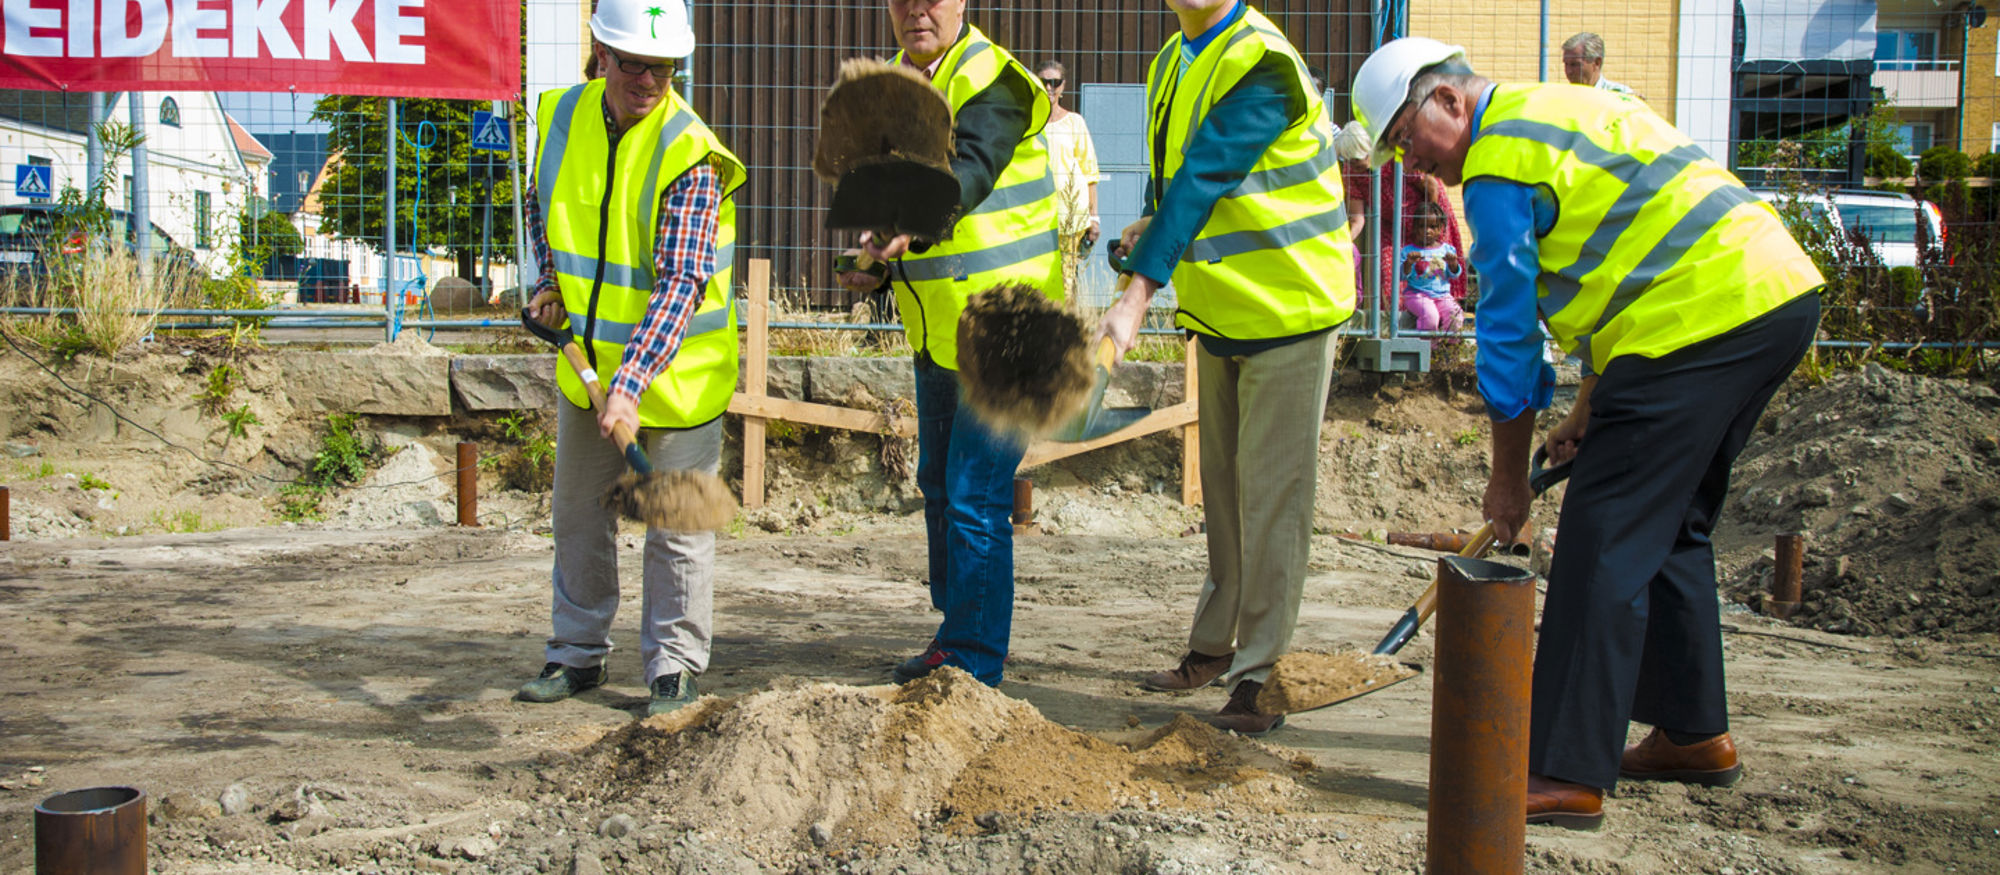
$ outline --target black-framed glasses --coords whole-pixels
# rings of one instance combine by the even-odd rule
[[[1061,78],[1048,78],[1044,77],[1041,80],[1045,87],[1050,89],[1062,86],[1065,80]]]
[[[1394,151],[1396,160],[1402,160],[1403,154],[1409,145],[1413,131],[1415,117],[1421,112],[1423,107],[1435,94],[1434,88],[1421,98],[1411,102],[1397,112],[1385,132],[1384,140]]]
[[[649,72],[657,79],[666,80],[673,77],[675,70],[675,63],[651,64],[624,56],[608,46],[604,47],[616,65],[623,73],[634,76]]]

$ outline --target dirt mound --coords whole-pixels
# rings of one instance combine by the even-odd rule
[[[756,692],[736,699],[704,699],[687,709],[620,728],[582,752],[564,786],[573,799],[640,805],[738,840],[766,859],[813,848],[882,847],[912,842],[926,824],[969,833],[1042,812],[1228,808],[1241,811],[1276,810],[1299,790],[1287,774],[1295,765],[1184,716],[1123,746],[1044,719],[1034,706],[988,688],[961,671],[949,668],[900,688],[815,684]]]
[[[2000,394],[1986,386],[1899,374],[1871,364],[1859,372],[1839,375],[1819,387],[1792,392],[1773,403],[1760,430],[1738,461],[1725,522],[1733,537],[1755,537],[1768,546],[1772,534],[1797,530],[1808,533],[1803,606],[1793,621],[1830,632],[1940,636],[2000,631],[2000,603],[1991,598],[2000,578],[2000,443]],[[1774,570],[1768,552],[1735,575],[1726,588],[1733,599],[1757,606]]]

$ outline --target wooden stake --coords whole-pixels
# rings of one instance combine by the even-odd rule
[[[751,259],[748,263],[748,331],[745,355],[745,394],[753,400],[765,396],[768,390],[769,315],[768,311],[771,277],[771,262],[767,259]],[[742,500],[745,508],[758,508],[764,505],[765,450],[766,418],[747,414],[743,421],[743,469]]]
[[[1182,430],[1183,455],[1181,469],[1182,483],[1182,497],[1184,506],[1191,507],[1204,503],[1200,480],[1200,446],[1197,420],[1189,423]],[[1198,338],[1191,338],[1186,343],[1184,370],[1185,403],[1198,405],[1198,382],[1196,360]]]

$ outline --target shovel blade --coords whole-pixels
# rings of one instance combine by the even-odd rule
[[[830,230],[861,230],[905,234],[935,242],[945,239],[957,217],[960,188],[952,173],[912,160],[893,159],[855,166],[844,173],[836,186],[825,224]]]

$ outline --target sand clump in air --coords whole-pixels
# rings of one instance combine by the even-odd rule
[[[1256,708],[1263,713],[1290,713],[1322,706],[1414,676],[1416,672],[1389,655],[1370,654],[1355,649],[1335,652],[1293,651],[1278,658],[1257,698]]]
[[[926,824],[973,832],[1003,816],[1025,816],[1040,811],[1109,811],[1122,808],[1280,810],[1300,790],[1289,775],[1301,764],[1185,717],[1120,743],[1055,725],[1026,702],[1008,697],[952,667],[901,687],[856,687],[822,683],[756,692],[734,699],[706,698],[675,713],[639,721],[594,743],[575,760],[566,791],[574,798],[633,803],[738,839],[766,859],[815,847],[888,846],[912,842]]]

